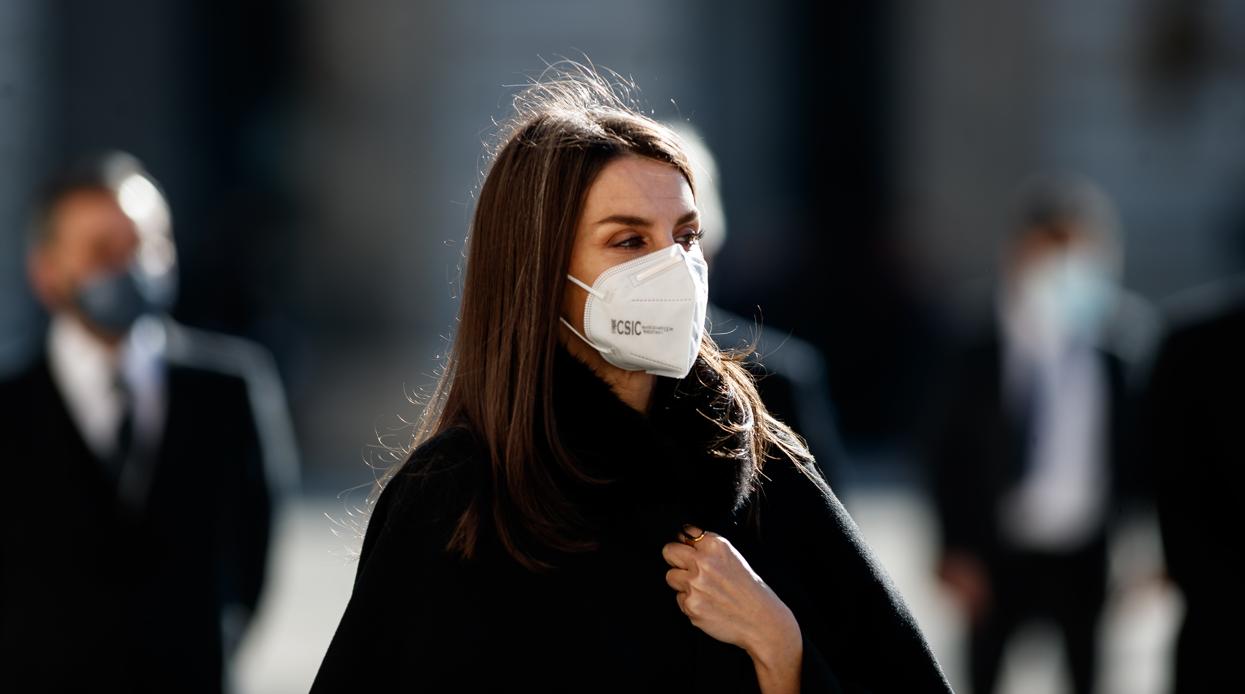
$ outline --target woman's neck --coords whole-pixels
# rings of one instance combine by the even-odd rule
[[[616,396],[624,403],[641,414],[647,414],[656,382],[656,376],[642,371],[632,371],[621,369],[604,360],[598,352],[584,343],[562,326],[560,336],[562,344],[572,356],[585,364],[599,377],[608,384]]]

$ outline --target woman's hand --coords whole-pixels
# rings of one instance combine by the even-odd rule
[[[799,626],[792,612],[764,582],[726,538],[687,525],[685,541],[669,543],[663,547],[663,557],[672,568],[667,572],[666,581],[675,590],[678,604],[694,625],[715,639],[741,647],[752,657],[762,692],[799,692],[802,652],[802,638]]]

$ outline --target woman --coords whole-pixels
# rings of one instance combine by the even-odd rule
[[[549,691],[846,691],[945,692],[949,689],[915,624],[795,433],[767,414],[739,357],[722,354],[704,331],[707,283],[692,176],[677,139],[669,130],[631,110],[611,85],[588,69],[573,68],[535,85],[516,100],[517,114],[483,181],[471,229],[458,332],[445,370],[421,423],[413,452],[382,488],[367,527],[353,594],[312,691],[468,691],[506,689]]]

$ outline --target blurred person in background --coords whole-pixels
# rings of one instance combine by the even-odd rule
[[[1180,295],[1170,313],[1171,330],[1164,339],[1152,371],[1147,400],[1146,433],[1168,574],[1183,594],[1185,611],[1176,646],[1174,693],[1245,691],[1245,673],[1238,661],[1241,643],[1240,630],[1245,621],[1245,597],[1239,585],[1245,574],[1245,540],[1242,536],[1241,503],[1245,480],[1245,443],[1242,439],[1245,408],[1245,282],[1245,276]]]
[[[175,298],[177,261],[167,201],[153,180],[134,157],[118,152],[87,158],[51,180],[34,206],[28,260],[30,287],[51,316],[44,349],[26,368],[0,386],[0,434],[7,499],[0,570],[0,678],[23,691],[217,692],[224,688],[224,663],[256,607],[263,583],[275,491],[293,482],[296,463],[282,392],[268,355],[255,344],[180,327],[164,314]]]
[[[710,303],[708,313],[710,334],[723,349],[751,352],[744,364],[755,379],[757,389],[770,414],[800,432],[831,487],[841,496],[847,488],[850,465],[840,436],[824,356],[815,346],[788,333],[782,333]],[[678,135],[696,181],[696,198],[702,224],[701,249],[710,268],[728,238],[727,220],[718,182],[719,172],[715,158],[698,131],[686,121],[673,121],[664,123]]]
[[[945,692],[950,690],[913,619],[795,434],[768,414],[746,369],[722,353],[704,330],[708,291],[692,172],[673,132],[631,109],[619,91],[589,68],[558,66],[516,100],[517,111],[482,183],[469,237],[460,315],[452,351],[407,460],[388,474],[369,518],[352,595],[313,686],[314,693],[372,690],[486,691],[535,688],[541,691],[804,692],[859,691]]]
[[[938,576],[963,606],[969,621],[968,668],[974,694],[994,692],[1005,647],[1018,628],[1036,619],[1052,620],[1061,637],[1074,692],[1092,692],[1096,676],[1096,630],[1106,597],[1108,522],[1120,493],[1134,478],[1128,459],[1126,429],[1132,406],[1130,367],[1136,351],[1123,337],[1139,331],[1126,325],[1146,312],[1117,285],[1123,259],[1114,207],[1100,189],[1080,177],[1041,176],[1020,187],[1018,220],[1002,252],[1002,280],[995,297],[995,313],[982,335],[974,336],[955,362],[932,451],[932,469],[943,544]]]

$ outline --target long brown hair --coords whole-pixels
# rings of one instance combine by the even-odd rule
[[[532,553],[520,535],[556,552],[591,551],[594,539],[578,532],[582,518],[557,484],[554,465],[573,478],[592,481],[561,444],[553,408],[553,373],[566,270],[586,194],[604,166],[617,157],[637,154],[678,168],[695,190],[691,168],[674,133],[631,107],[633,85],[613,73],[607,78],[593,68],[565,60],[552,67],[514,98],[515,115],[506,125],[479,194],[469,234],[457,333],[441,374],[416,427],[413,448],[451,427],[465,426],[487,450],[492,490],[477,495],[460,517],[447,549],[469,558],[475,553],[482,528],[491,523],[506,552],[532,571],[551,568]],[[756,474],[774,447],[791,458],[819,485],[825,485],[801,439],[766,411],[739,353],[724,354],[706,334],[699,354],[744,413],[736,422],[720,422],[726,434],[742,434]]]

